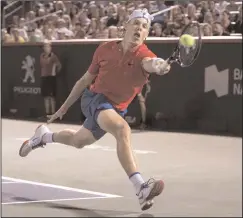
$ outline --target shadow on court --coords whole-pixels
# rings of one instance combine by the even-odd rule
[[[117,217],[122,216],[127,216],[131,215],[134,217],[155,217],[151,214],[147,213],[140,213],[132,211],[126,211],[108,210],[104,210],[94,209],[82,207],[72,206],[58,203],[50,202],[45,202],[45,203],[38,204],[40,203],[33,203],[35,206],[40,207],[55,209],[69,211],[76,217],[112,217],[116,216]],[[17,197],[12,200],[25,201],[32,201],[35,199],[30,199],[21,197]],[[21,205],[21,207],[26,206],[28,205]]]

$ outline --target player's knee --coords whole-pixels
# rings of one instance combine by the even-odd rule
[[[116,126],[115,127],[115,134],[116,138],[123,138],[129,136],[131,133],[131,129],[127,122],[123,121],[125,122],[117,122]]]
[[[84,147],[93,143],[92,141],[87,138],[82,138],[82,139],[77,137],[74,135],[71,140],[71,145],[76,148],[79,149],[83,148]]]

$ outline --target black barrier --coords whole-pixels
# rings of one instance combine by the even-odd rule
[[[154,75],[151,76],[151,90],[146,101],[148,121],[152,128],[164,130],[209,132],[224,134],[228,133],[242,136],[242,55],[242,45],[240,41],[207,41],[204,40],[200,56],[193,66],[186,68],[182,68],[175,64],[169,74],[161,77]],[[10,113],[19,118],[38,117],[44,114],[43,100],[40,94],[40,72],[39,59],[41,51],[40,45],[14,45],[14,46],[2,46],[2,116],[9,116]],[[54,43],[53,50],[57,55],[62,63],[63,67],[58,78],[57,106],[60,106],[66,98],[75,83],[86,71],[92,59],[93,54],[99,43],[97,42],[92,44],[74,43]],[[163,41],[148,42],[148,47],[159,56],[166,58],[171,54],[176,41],[174,40],[165,42]],[[139,105],[136,98],[130,106],[126,119],[132,125],[138,125],[141,119],[141,114]],[[66,115],[64,121],[75,122],[80,122],[82,116],[78,100]],[[27,82],[23,81],[24,77],[30,75]],[[35,81],[31,82],[32,69]]]

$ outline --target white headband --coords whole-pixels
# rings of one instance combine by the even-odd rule
[[[128,23],[131,19],[136,18],[143,18],[147,19],[151,24],[151,22],[154,18],[153,16],[148,13],[147,9],[136,9],[138,10],[134,10],[131,15],[130,14],[128,21],[127,21]]]

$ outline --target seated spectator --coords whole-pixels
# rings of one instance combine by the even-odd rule
[[[27,30],[27,26],[25,24],[25,19],[24,18],[20,18],[18,27],[20,28],[18,28],[20,36],[25,40],[26,43],[29,39],[28,38]]]
[[[90,1],[88,11],[88,18],[90,19],[94,18],[99,19],[100,15],[99,17],[99,9],[95,3],[94,1]]]
[[[24,43],[25,42],[24,38],[20,36],[19,30],[17,28],[13,28],[15,29],[12,29],[12,34],[14,42],[20,43]]]
[[[46,40],[51,40],[49,41],[53,40],[56,40],[56,35],[54,31],[54,29],[50,28],[48,28],[44,37],[45,37]]]
[[[65,27],[70,30],[72,29],[72,25],[70,16],[68,14],[64,14],[66,15],[63,15],[63,19],[65,22]]]
[[[104,18],[102,19],[100,19],[98,23],[98,28],[96,32],[95,37],[97,39],[105,39],[109,38],[109,34],[108,29],[106,25],[107,24],[107,20]]]
[[[36,15],[34,11],[29,11],[26,15],[26,16],[25,20],[27,24],[26,23],[27,31],[32,31],[35,27],[35,23],[33,22],[31,23],[29,22],[36,18]]]
[[[224,10],[225,11],[228,4],[227,1],[224,1],[223,0],[219,1],[219,2],[215,4],[215,9],[219,11],[218,12],[221,14]]]
[[[15,34],[19,35],[18,41],[26,41],[36,42],[45,39],[51,40],[56,39],[64,40],[75,38],[75,39],[92,38],[115,38],[120,35],[122,29],[130,13],[137,8],[147,8],[150,13],[154,13],[176,4],[179,6],[168,12],[156,16],[151,26],[150,36],[163,37],[179,36],[183,27],[191,21],[197,21],[203,24],[202,29],[205,36],[214,35],[229,35],[232,33],[242,33],[242,6],[239,7],[239,14],[230,14],[231,11],[236,11],[238,7],[234,0],[224,1],[211,1],[206,0],[202,1],[190,1],[186,0],[174,1],[157,0],[155,1],[79,1],[39,1],[33,2],[33,7],[21,19],[17,16],[13,16],[12,20],[13,28],[19,30]],[[2,41],[16,41],[16,39],[8,30]],[[58,11],[62,13],[53,14],[33,23],[33,19]],[[223,27],[223,33],[221,30]]]
[[[77,16],[79,17],[79,22],[80,20],[81,25],[84,29],[88,29],[89,25],[90,25],[91,21],[88,17],[88,11],[86,9],[82,9],[84,10],[81,10]]]
[[[117,26],[110,26],[108,29],[109,38],[118,38],[118,30]]]
[[[190,3],[189,5],[188,3],[187,9],[188,19],[191,21],[197,21],[198,19],[198,17],[196,15],[196,8],[194,4]]]
[[[228,35],[230,35],[231,31],[232,33],[234,29],[234,25],[231,22],[230,17],[230,13],[226,10],[224,11],[223,11],[222,15],[221,24],[223,28],[224,33]]]
[[[18,26],[19,22],[19,16],[15,15],[14,14],[12,21],[12,25]]]
[[[202,26],[202,35],[205,36],[213,36],[212,27],[210,24],[206,23]]]
[[[54,5],[54,10],[55,12],[60,10],[63,11],[64,14],[66,12],[66,8],[63,1],[56,1]]]
[[[224,32],[224,28],[222,26],[220,22],[214,22],[212,25],[213,36],[229,36],[229,33],[228,32]]]
[[[238,7],[235,1],[234,0],[230,0],[228,5],[226,6],[226,10],[229,11],[237,11],[238,9]]]
[[[75,26],[74,33],[74,38],[77,39],[84,39],[85,37],[85,31],[82,27],[80,22],[77,22]]]
[[[203,23],[206,23],[212,25],[214,21],[212,13],[209,11],[205,13]]]
[[[117,13],[113,13],[115,14],[112,14],[108,16],[107,27],[112,26],[117,26],[119,21],[119,17],[118,17]]]
[[[72,37],[74,35],[72,31],[73,30],[69,30],[67,27],[67,24],[65,20],[60,18],[57,20],[57,27],[56,31],[60,34],[63,34],[68,37]]]
[[[241,33],[242,35],[242,7],[241,5],[238,9],[239,13],[236,17],[235,19],[234,32],[237,33]]]
[[[159,23],[154,23],[152,27],[151,36],[156,37],[162,37],[163,36],[162,32],[163,33],[162,29],[162,25]]]
[[[92,18],[91,21],[91,22],[87,30],[87,37],[90,38],[95,38],[95,35],[98,27],[97,20],[96,18]]]

